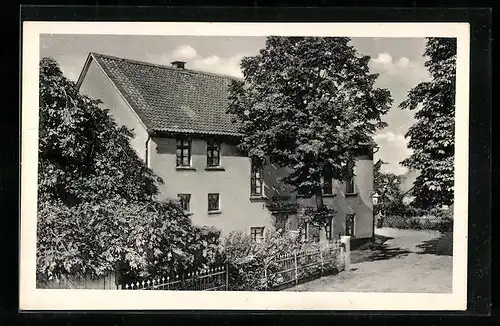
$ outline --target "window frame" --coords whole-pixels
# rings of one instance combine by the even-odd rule
[[[346,214],[345,231],[345,235],[348,236],[354,236],[355,232],[355,220],[356,214]],[[348,229],[348,221],[352,221],[353,222],[349,222],[349,226],[352,228]],[[348,232],[349,231],[351,232]]]
[[[332,240],[333,238],[333,218],[329,220],[329,221],[325,226],[325,236],[327,240]]]
[[[345,194],[355,194],[356,192],[354,180],[354,164],[351,162],[347,164],[347,179],[345,182]]]
[[[322,177],[322,181],[323,185],[322,190],[323,195],[333,195],[333,178],[328,170],[325,170]]]
[[[263,175],[263,170],[262,166],[259,165],[252,161],[251,165],[250,184],[250,191],[251,197],[264,197],[264,191],[263,178],[262,173]],[[257,192],[257,190],[259,187],[261,191]],[[261,183],[259,184],[261,185],[257,186],[257,182]],[[258,174],[258,178],[255,176]]]
[[[187,167],[191,167],[192,165],[192,142],[191,138],[187,137],[176,137],[176,167],[180,168]],[[184,150],[187,150],[187,157],[188,163],[184,165],[184,159],[186,158],[184,155]],[[180,152],[180,157],[179,155]]]
[[[190,210],[190,204],[191,194],[181,193],[177,195],[182,207],[184,211],[189,212]],[[184,204],[185,202],[182,197],[187,198],[186,206],[188,206],[185,209]]]
[[[264,238],[265,227],[261,226],[252,226],[254,227],[250,227],[250,234],[252,241],[257,242],[257,243],[261,242]],[[259,232],[253,232],[255,231],[261,231]]]
[[[208,138],[206,142],[206,166],[209,168],[220,167],[221,165],[221,142],[218,140],[214,138]],[[217,160],[216,164],[214,164],[214,153],[217,153]],[[208,154],[211,153],[211,155]]]
[[[208,193],[207,198],[207,203],[208,213],[220,212],[220,193]],[[216,209],[212,209],[211,204],[211,198],[212,196],[216,196],[217,200],[217,207]]]

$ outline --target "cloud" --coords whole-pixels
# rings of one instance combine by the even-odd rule
[[[200,56],[196,49],[189,45],[181,45],[169,53],[161,55],[147,55],[147,61],[159,64],[170,65],[171,61],[176,60],[181,60],[186,61],[186,69],[196,70],[241,78],[243,77],[240,67],[241,58],[249,54],[237,54],[230,56],[224,57],[213,54],[206,56]]]
[[[401,134],[397,134],[391,131],[387,131],[376,134],[374,137],[375,142],[379,145],[380,149],[376,154],[376,160],[380,158],[384,161],[388,162],[390,164],[383,165],[382,169],[384,172],[388,172],[393,173],[398,175],[406,173],[407,169],[398,163],[411,155],[411,150],[407,146],[407,139]]]
[[[197,52],[194,48],[189,45],[180,45],[172,51],[171,58],[174,59],[181,59],[186,60],[195,58],[197,56]]]
[[[400,134],[396,134],[390,131],[382,133],[380,133],[374,136],[375,141],[397,142],[401,142],[399,143],[406,142],[406,141],[404,136]]]
[[[239,78],[243,77],[240,65],[241,59],[245,56],[242,54],[226,57],[221,57],[214,55],[205,58],[201,58],[192,62],[191,68],[197,70],[226,75]]]
[[[410,61],[409,59],[405,57],[401,57],[397,62],[396,60],[396,66],[404,68],[410,66]]]
[[[391,55],[389,53],[385,52],[383,53],[379,53],[378,57],[374,59],[372,59],[372,61],[378,64],[382,64],[384,65],[391,64],[393,60]]]
[[[370,68],[375,72],[379,73],[381,77],[376,81],[386,87],[390,85],[394,85],[395,82],[406,88],[412,87],[423,81],[429,80],[429,75],[427,70],[422,62],[415,62],[410,60],[406,57],[401,57],[396,59],[392,57],[390,53],[386,52],[382,52],[375,58],[370,60]]]

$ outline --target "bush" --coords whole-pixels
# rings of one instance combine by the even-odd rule
[[[282,232],[268,232],[263,240],[259,243],[253,242],[249,236],[240,232],[233,232],[227,236],[224,242],[225,253],[224,262],[227,263],[229,270],[229,290],[241,290],[254,291],[263,290],[266,288],[276,288],[282,286],[295,277],[294,272],[286,272],[280,273],[284,268],[284,262],[276,262],[276,258],[290,256],[297,252],[303,252],[307,251],[316,253],[321,250],[326,253],[325,243],[304,242],[289,236]],[[322,268],[320,265],[313,266],[311,259],[316,259],[317,256],[300,255],[297,262],[299,266],[311,265],[311,266],[299,269],[299,279],[313,277],[317,277],[323,272],[334,272],[340,269],[337,257],[325,257],[325,263]],[[264,277],[267,271],[267,281]]]
[[[400,229],[425,230],[437,230],[441,232],[445,232],[452,231],[453,221],[452,219],[446,218],[438,215],[436,216],[428,216],[411,216],[407,217],[401,216],[387,216],[383,217],[382,222],[382,227],[388,227]]]
[[[152,202],[148,205],[133,203],[125,205],[119,202],[102,205],[83,204],[72,207],[59,203],[48,203],[40,200],[38,209],[37,234],[37,279],[45,280],[57,279],[65,275],[76,275],[95,278],[116,270],[119,272],[118,281],[122,284],[138,277],[179,274],[185,271],[193,271],[206,267],[213,262],[220,249],[219,242],[219,231],[211,228],[203,228],[193,225],[190,219],[175,201]]]

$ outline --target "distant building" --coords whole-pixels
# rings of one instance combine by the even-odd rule
[[[226,234],[232,231],[243,231],[257,240],[267,231],[286,226],[305,237],[320,240],[336,238],[340,235],[351,235],[358,240],[373,237],[373,213],[371,196],[373,187],[373,166],[372,143],[360,149],[353,169],[354,177],[348,182],[341,183],[331,179],[324,190],[324,203],[333,207],[338,212],[328,227],[321,231],[309,226],[302,230],[297,229],[298,216],[306,206],[315,204],[313,199],[300,197],[290,186],[277,182],[288,170],[270,164],[261,168],[252,165],[252,161],[237,149],[240,136],[239,127],[226,112],[228,105],[228,87],[232,78],[219,75],[185,69],[185,62],[173,62],[171,66],[158,65],[94,53],[90,53],[77,83],[81,93],[101,100],[119,124],[134,130],[135,134],[132,145],[139,155],[153,171],[164,179],[165,183],[160,190],[160,198],[178,198],[186,211],[192,214],[193,224],[216,226]]]
[[[412,192],[415,180],[419,176],[419,172],[414,170],[409,170],[408,172],[402,175],[401,176],[401,183],[400,187],[401,191],[406,195],[403,197],[403,201],[406,205],[407,204],[411,203],[414,199]]]

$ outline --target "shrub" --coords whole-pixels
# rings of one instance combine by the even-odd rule
[[[240,232],[233,232],[227,236],[224,242],[225,254],[225,261],[229,269],[229,290],[262,290],[266,288],[275,288],[283,285],[295,277],[294,271],[282,272],[285,264],[276,260],[279,258],[290,257],[297,252],[305,252],[314,253],[314,255],[298,255],[297,265],[307,266],[299,269],[299,279],[319,276],[323,272],[335,272],[340,270],[338,256],[326,253],[324,266],[312,264],[317,261],[317,254],[320,250],[326,252],[325,243],[302,242],[296,238],[288,236],[283,232],[267,232],[265,238],[259,243],[253,242],[249,236]],[[267,271],[267,279],[263,278]]]
[[[445,232],[452,231],[453,220],[439,215],[436,216],[428,215],[426,216],[412,216],[408,217],[400,216],[384,216],[382,220],[383,227],[388,227],[400,229],[425,230],[437,230],[441,232]]]
[[[115,270],[119,272],[119,283],[125,283],[132,279],[142,276],[171,275],[207,267],[213,261],[220,250],[219,243],[219,232],[211,228],[202,228],[195,226],[177,203],[172,201],[162,202],[153,202],[148,205],[134,204],[109,203],[103,206],[87,204],[81,204],[70,208],[63,204],[40,201],[37,225],[37,278],[41,280],[57,279],[65,275],[78,275],[88,277],[98,277]]]

